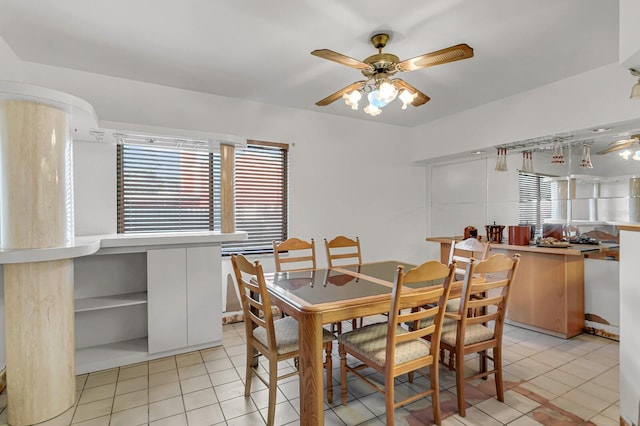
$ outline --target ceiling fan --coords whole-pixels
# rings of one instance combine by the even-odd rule
[[[632,134],[630,138],[616,141],[610,143],[607,148],[596,153],[600,155],[606,154],[617,151],[624,150],[631,147],[635,144],[640,143],[640,134]]]
[[[465,59],[473,57],[473,49],[466,44],[460,44],[402,61],[396,55],[381,52],[389,40],[389,34],[381,33],[371,36],[371,43],[379,52],[360,61],[328,49],[322,49],[311,51],[312,55],[339,63],[360,70],[366,79],[354,82],[321,100],[315,103],[319,106],[326,106],[341,98],[353,109],[358,109],[358,102],[365,93],[370,103],[363,110],[373,116],[380,114],[381,109],[397,97],[403,102],[402,109],[406,109],[407,105],[420,106],[431,100],[428,96],[405,81],[399,78],[390,78],[399,72],[406,72]]]

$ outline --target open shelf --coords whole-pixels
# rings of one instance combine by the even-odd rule
[[[75,300],[75,312],[84,312],[128,306],[143,304],[147,304],[147,292],[137,292],[133,293],[96,297],[80,298]]]
[[[132,364],[144,361],[148,359],[148,342],[146,337],[142,338],[77,349],[76,352],[76,374],[98,371],[122,365]]]
[[[184,353],[188,351],[195,351],[220,346],[222,345],[222,339],[203,344],[191,346],[187,348],[178,348],[160,353],[152,354],[148,353],[148,337],[115,342],[109,344],[99,345],[76,349],[76,375],[84,374],[122,366],[129,365]]]

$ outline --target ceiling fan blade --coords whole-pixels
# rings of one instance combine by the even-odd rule
[[[372,68],[371,65],[347,56],[328,49],[319,49],[311,52],[311,54],[318,57],[336,62],[340,64],[348,66],[357,69],[361,70],[368,69]]]
[[[602,155],[621,150],[628,148],[636,142],[638,142],[638,138],[631,138],[633,139],[622,140],[610,143],[608,147],[596,153],[599,155]]]
[[[351,84],[342,89],[341,89],[336,92],[317,102],[316,103],[317,106],[326,106],[339,99],[346,93],[350,92],[354,90],[359,90],[367,82],[363,80],[362,81],[358,81]]]
[[[398,70],[403,71],[412,71],[432,66],[448,63],[473,57],[473,49],[466,44],[460,44],[443,49],[399,62],[397,65]]]
[[[392,81],[395,85],[397,87],[408,90],[410,92],[417,94],[412,103],[413,106],[419,106],[424,104],[430,100],[429,96],[420,91],[405,81],[401,79],[393,79]]]

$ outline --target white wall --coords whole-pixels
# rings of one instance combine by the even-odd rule
[[[467,160],[430,165],[431,172],[429,177],[431,213],[430,223],[428,225],[430,236],[440,237],[462,235],[465,227],[470,225],[477,227],[479,235],[485,235],[485,224],[513,225],[518,223],[518,171],[521,161],[518,156],[508,156],[508,172],[495,172],[495,158],[481,158],[469,156]],[[439,243],[430,243],[430,257],[439,257]],[[507,235],[506,229],[502,236],[506,239]]]
[[[563,133],[640,118],[640,103],[629,99],[632,82],[629,78],[629,73],[616,62],[530,91],[525,92],[487,104],[422,125],[415,129],[415,136],[411,156],[416,161],[434,159],[443,156],[476,150],[527,139]]]
[[[640,39],[638,36],[638,21],[640,18],[640,3],[636,0],[619,0],[619,24],[620,28],[619,35],[619,62],[626,68],[640,68]],[[629,81],[629,91],[633,81],[630,76]]]
[[[640,333],[638,333],[638,325],[640,321],[640,312],[638,308],[640,304],[640,288],[638,284],[638,254],[640,250],[640,232],[626,231],[621,231],[620,276],[620,331],[621,335],[620,344],[620,416],[629,424],[640,424],[640,375],[640,362],[638,362],[640,351]]]

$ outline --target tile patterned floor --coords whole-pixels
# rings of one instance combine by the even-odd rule
[[[65,413],[40,425],[55,426],[125,426],[148,425],[156,426],[245,425],[265,424],[267,409],[267,392],[265,386],[257,380],[253,383],[251,397],[245,399],[243,381],[245,360],[244,327],[242,322],[224,326],[224,346],[93,373],[77,377],[77,403]],[[569,340],[552,337],[507,325],[504,338],[505,403],[497,402],[493,380],[470,382],[466,388],[467,415],[463,418],[456,414],[455,379],[451,372],[441,367],[443,425],[612,425],[619,425],[619,343],[599,337],[584,334]],[[339,396],[340,377],[337,343],[334,347],[334,404],[325,404],[325,425],[381,425],[385,423],[384,398],[356,379],[349,378],[349,396],[347,405],[341,405]],[[279,382],[276,413],[276,425],[299,425],[299,392],[297,376]],[[420,425],[432,423],[432,412],[429,399],[425,399],[396,410],[396,425]],[[420,378],[412,383],[398,381],[397,392],[410,393],[426,385],[426,379]],[[7,425],[6,396],[4,392],[0,397],[0,425]],[[478,361],[470,357],[465,363],[469,369],[476,368]],[[291,369],[291,364],[284,362],[280,368]]]

